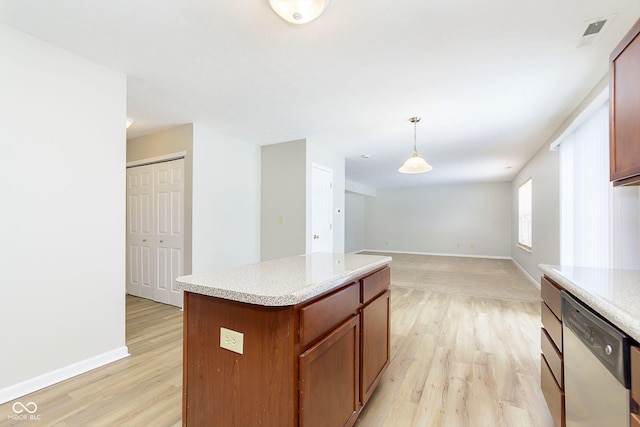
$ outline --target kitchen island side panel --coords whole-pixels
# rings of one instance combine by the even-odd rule
[[[240,426],[259,425],[284,427],[297,425],[298,390],[297,377],[298,363],[296,347],[298,343],[298,315],[293,306],[269,307],[238,302],[185,291],[183,383],[183,426]],[[220,327],[244,333],[243,354],[239,354],[220,347]]]

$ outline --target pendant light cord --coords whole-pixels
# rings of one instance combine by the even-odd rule
[[[416,135],[417,121],[418,120],[414,121],[414,155],[418,155],[417,151],[416,140]]]

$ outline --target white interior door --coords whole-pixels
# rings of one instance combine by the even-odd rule
[[[312,242],[311,246],[312,252],[333,252],[333,171],[325,167],[314,164],[312,168],[312,199],[311,204]]]
[[[184,256],[184,158],[149,165],[127,168],[127,293],[176,306],[182,307],[182,291],[176,289],[175,279],[183,274]]]
[[[154,280],[153,275],[155,271],[153,251],[154,246],[153,219],[153,164],[127,169],[127,292],[132,295],[153,299],[154,289]]]
[[[184,218],[183,196],[184,188],[184,158],[169,162],[161,163],[154,165],[155,187],[155,203],[157,248],[156,277],[154,300],[182,307],[182,291],[176,288],[175,279],[183,274]]]

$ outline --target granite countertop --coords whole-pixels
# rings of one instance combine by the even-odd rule
[[[314,253],[218,270],[179,277],[176,280],[178,287],[186,291],[236,301],[266,306],[285,306],[298,304],[338,287],[390,263],[392,258],[385,256],[350,254]]]
[[[546,265],[542,264],[538,267],[547,275],[584,303],[640,343],[640,270],[625,270]]]

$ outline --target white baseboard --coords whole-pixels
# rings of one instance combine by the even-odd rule
[[[129,356],[127,345],[118,348],[55,370],[22,382],[0,389],[0,405],[46,387],[105,365]]]
[[[368,252],[383,253],[394,253],[403,254],[422,255],[437,256],[448,257],[464,257],[469,258],[492,259],[513,259],[509,256],[503,256],[481,255],[459,254],[436,253],[422,252],[398,251],[384,250],[362,249],[352,253]]]
[[[514,263],[529,280],[539,289],[541,288],[541,284],[539,280],[534,279],[515,259],[511,258],[511,259]]]

